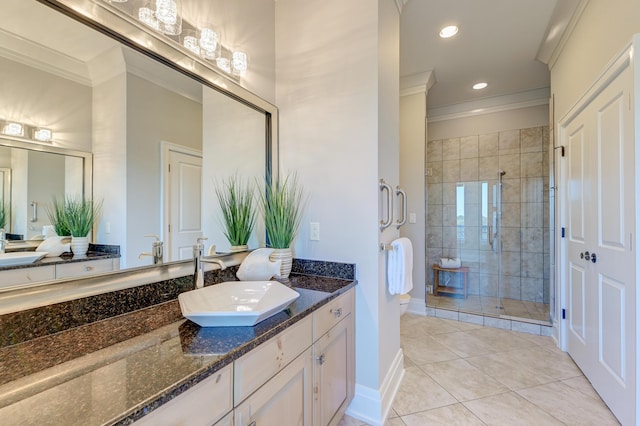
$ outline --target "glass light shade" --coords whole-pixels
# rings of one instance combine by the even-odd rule
[[[181,5],[180,0],[156,0],[156,5],[155,16],[159,24],[159,30],[168,35],[179,35],[182,31],[182,26]]]
[[[198,39],[194,30],[185,30],[183,33],[182,42],[183,46],[189,50],[197,55],[201,55],[201,51]]]
[[[50,129],[44,128],[35,128],[33,138],[36,140],[44,142],[50,142],[52,139],[52,132]]]
[[[458,27],[454,25],[453,25],[442,28],[439,34],[441,38],[448,38],[452,37],[458,33]]]
[[[232,61],[233,73],[236,75],[241,75],[245,73],[248,67],[247,54],[243,52],[239,51],[234,51],[232,57]]]
[[[217,67],[227,73],[231,73],[231,61],[229,52],[225,51],[221,52],[219,57],[216,58],[216,63]]]
[[[489,85],[485,82],[480,82],[475,84],[471,87],[475,90],[481,90],[487,87]]]
[[[2,131],[3,134],[7,135],[23,137],[24,135],[24,127],[21,123],[13,122],[7,122],[3,128]]]
[[[138,11],[138,18],[141,22],[150,27],[156,30],[159,30],[159,23],[155,16],[155,12],[152,8],[144,6],[146,7],[140,7]]]
[[[199,45],[201,49],[201,55],[207,59],[215,59],[217,56],[217,52],[219,48],[219,37],[217,33],[213,30],[209,28],[201,28],[200,31],[199,41]]]

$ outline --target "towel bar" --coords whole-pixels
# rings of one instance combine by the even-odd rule
[[[391,244],[381,243],[380,243],[379,247],[380,251],[384,252],[385,251],[390,251],[394,250],[394,248]]]

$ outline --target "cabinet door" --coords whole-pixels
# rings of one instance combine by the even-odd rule
[[[234,410],[234,426],[269,426],[273,425],[284,426],[312,425],[312,350],[309,348],[249,397]]]
[[[338,423],[353,395],[352,374],[353,376],[352,347],[352,315],[349,315],[323,336],[314,344],[314,358],[315,362],[314,371],[314,425],[319,426],[334,425]]]
[[[135,424],[139,426],[145,425],[154,426],[191,426],[200,425],[207,426],[213,424],[232,410],[233,366],[229,365],[214,374],[140,419]],[[227,424],[228,418],[221,419],[221,425]]]

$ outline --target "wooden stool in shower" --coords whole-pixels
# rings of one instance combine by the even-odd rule
[[[459,295],[463,295],[466,300],[467,296],[467,276],[469,271],[469,267],[451,268],[444,268],[437,264],[433,264],[432,266],[434,277],[434,295],[439,295],[439,293],[443,293]],[[440,285],[440,272],[459,273],[463,274],[463,287],[461,288]]]

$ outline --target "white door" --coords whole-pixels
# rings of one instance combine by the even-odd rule
[[[202,157],[169,149],[169,189],[167,197],[168,207],[168,230],[167,246],[168,261],[176,260],[189,259],[193,258],[193,246],[196,242],[197,238],[202,236],[201,204],[202,182]]]
[[[608,85],[564,128],[564,142],[567,152],[567,266],[567,315],[568,319],[567,342],[568,351],[612,411],[623,424],[635,424],[635,255],[632,250],[635,226],[634,147],[634,131],[630,92],[632,85],[632,69],[628,67]]]

